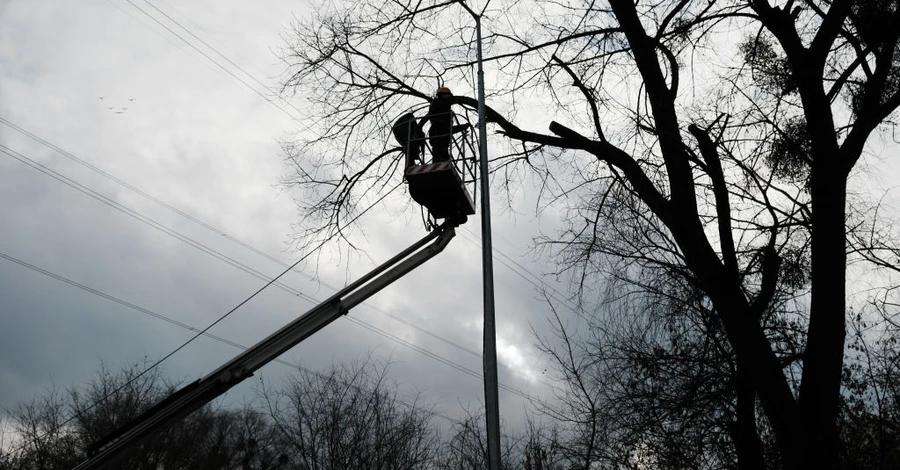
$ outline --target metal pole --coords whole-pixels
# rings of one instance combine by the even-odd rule
[[[469,10],[474,16],[476,23],[479,136],[481,200],[483,282],[483,304],[484,314],[483,337],[483,365],[489,470],[501,470],[499,406],[494,291],[492,257],[491,222],[489,191],[489,176],[486,121],[486,112],[482,47],[481,16]]]
[[[459,4],[473,17],[476,23],[476,32],[479,146],[479,166],[481,193],[482,255],[483,267],[483,364],[488,460],[489,470],[501,470],[500,433],[496,337],[494,293],[489,188],[489,177],[486,122],[486,112],[484,78],[482,44],[481,15],[473,11],[463,0],[459,0]]]

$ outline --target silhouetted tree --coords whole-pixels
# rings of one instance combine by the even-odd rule
[[[262,389],[261,394],[275,431],[278,448],[284,452],[292,469],[389,469],[393,470],[426,468],[431,465],[438,449],[439,437],[431,422],[434,414],[415,400],[411,403],[401,402],[396,390],[387,383],[387,367],[370,358],[364,362],[345,365],[340,364],[323,373],[303,369],[296,373],[281,390]]]
[[[53,389],[10,411],[11,429],[16,440],[5,447],[5,468],[20,470],[67,470],[77,465],[86,457],[89,446],[174,391],[174,385],[164,380],[156,368],[142,374],[146,364],[138,364],[115,371],[105,366],[83,387],[71,389],[65,393]],[[280,455],[273,448],[271,430],[263,415],[251,409],[223,410],[207,406],[170,427],[131,452],[117,464],[119,468],[140,469],[176,469],[241,470],[278,468]]]
[[[739,460],[759,462],[761,450],[751,443],[768,431],[784,469],[839,467],[839,430],[846,331],[848,260],[870,259],[848,250],[848,181],[874,132],[886,124],[900,103],[900,6],[896,0],[859,1],[679,0],[646,3],[623,0],[604,2],[515,2],[488,2],[484,15],[490,73],[488,119],[509,149],[493,158],[493,169],[513,188],[524,173],[539,177],[541,195],[567,203],[566,229],[555,238],[564,265],[581,285],[598,282],[598,274],[633,280],[655,268],[697,293],[710,326],[699,329],[694,344],[705,344],[704,334],[725,340],[723,361],[732,360],[739,435],[753,438],[735,443]],[[456,103],[474,110],[475,100],[460,87],[472,83],[472,22],[457,2],[361,1],[344,10],[330,10],[296,27],[283,56],[290,68],[284,90],[302,93],[311,106],[306,136],[286,148],[297,173],[291,183],[309,190],[302,208],[312,236],[329,237],[341,234],[346,217],[384,194],[400,158],[384,146],[394,116],[427,103],[437,85],[453,83]],[[659,453],[635,437],[634,455]],[[515,121],[546,126],[549,132],[531,131]],[[796,298],[793,313],[780,308],[779,301]],[[756,404],[762,412],[765,430],[757,429]],[[613,238],[619,243],[614,250],[603,244]]]
[[[536,422],[529,418],[525,429],[514,432],[500,431],[503,435],[501,454],[501,467],[506,470],[559,470],[571,468],[566,459],[558,450],[555,429]],[[434,468],[438,470],[478,470],[488,468],[487,443],[483,415],[467,411],[465,416],[451,427],[449,438],[444,442]]]

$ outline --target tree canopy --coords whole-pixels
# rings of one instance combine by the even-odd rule
[[[874,136],[887,129],[900,102],[900,3],[895,0],[683,0],[636,2],[630,0],[535,2],[505,0],[468,4],[482,15],[486,52],[488,122],[492,131],[491,164],[495,187],[512,187],[536,176],[542,205],[563,202],[565,230],[542,241],[580,287],[608,282],[610,295],[648,294],[669,303],[645,302],[640,309],[647,315],[688,311],[702,324],[685,343],[698,346],[715,344],[730,378],[706,377],[704,381],[722,381],[739,432],[730,434],[738,461],[749,467],[762,460],[766,441],[783,468],[835,468],[841,465],[838,421],[843,401],[848,309],[848,266],[855,262],[896,270],[898,247],[866,209],[876,204],[847,190]],[[296,171],[285,182],[307,190],[300,204],[307,236],[341,236],[352,215],[376,201],[399,182],[399,150],[385,143],[395,116],[426,107],[437,86],[452,86],[461,113],[475,110],[473,20],[456,1],[389,1],[366,1],[330,8],[294,26],[282,55],[288,67],[284,92],[303,94],[311,113],[303,133],[285,149]]]

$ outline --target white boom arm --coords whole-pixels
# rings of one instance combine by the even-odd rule
[[[445,223],[405,250],[357,280],[282,328],[240,354],[213,372],[177,391],[124,426],[92,445],[87,459],[72,470],[100,469],[113,464],[123,451],[138,445],[154,431],[183,417],[200,408],[250,376],[257,370],[344,314],[354,307],[441,252],[455,235],[454,225]],[[425,245],[436,239],[430,246]]]

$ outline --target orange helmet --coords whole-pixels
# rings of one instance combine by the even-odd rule
[[[449,88],[445,87],[440,87],[437,91],[436,95],[437,94],[452,94],[451,90]]]

